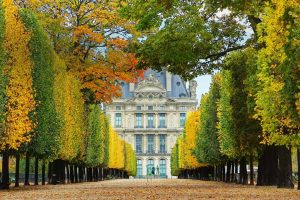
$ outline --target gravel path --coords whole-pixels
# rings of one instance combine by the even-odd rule
[[[233,184],[228,184],[217,182],[209,182],[194,180],[163,179],[149,180],[137,180],[132,179],[128,180],[114,180],[99,182],[75,184],[61,185],[32,186],[22,187],[17,189],[13,188],[8,191],[0,191],[0,200],[21,200],[26,199],[30,200],[39,199],[52,200],[61,199],[65,200],[74,199],[94,200],[99,199],[152,199],[178,199],[182,200],[195,199],[261,199],[279,200],[288,199],[300,199],[300,191],[288,189],[278,189],[274,187],[267,187],[245,186]]]

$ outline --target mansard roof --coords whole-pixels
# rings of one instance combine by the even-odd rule
[[[189,91],[186,87],[186,83],[182,80],[180,76],[176,75],[169,74],[169,76],[168,76],[166,71],[165,70],[160,72],[157,71],[152,69],[148,69],[145,73],[145,78],[132,86],[134,88],[130,88],[130,85],[127,83],[121,83],[123,95],[122,93],[122,98],[127,98],[129,99],[135,97],[139,95],[143,95],[144,96],[147,92],[152,93],[156,96],[161,96],[169,98],[190,98],[191,96]],[[170,87],[168,90],[167,85],[168,83]],[[166,82],[169,81],[169,83]]]

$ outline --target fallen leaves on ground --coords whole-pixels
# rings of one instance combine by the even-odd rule
[[[275,199],[299,199],[300,191],[289,189],[279,189],[275,187],[246,186],[234,184],[229,184],[218,182],[214,182],[194,180],[170,179],[131,179],[127,180],[112,180],[108,181],[61,185],[29,186],[17,188],[13,188],[8,191],[0,191],[0,200],[29,200],[40,199],[38,200],[49,199],[53,200],[60,199],[68,200],[75,199],[93,200],[104,199],[114,199],[118,200],[129,199],[145,199],[149,200],[156,199],[178,199],[182,200],[199,199],[266,199],[274,200]]]

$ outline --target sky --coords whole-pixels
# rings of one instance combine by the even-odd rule
[[[202,75],[204,76],[200,76],[195,79],[196,80],[198,84],[196,92],[198,101],[198,107],[200,102],[200,101],[202,94],[203,94],[209,91],[209,87],[211,82],[211,75]]]

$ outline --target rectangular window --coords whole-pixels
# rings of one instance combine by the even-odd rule
[[[142,135],[135,135],[135,139],[136,153],[142,153]]]
[[[154,153],[154,135],[147,135],[147,143],[148,141],[147,149],[147,153]]]
[[[153,106],[148,106],[148,110],[151,111],[153,110]]]
[[[116,113],[115,116],[115,126],[116,128],[120,128],[122,124],[122,120],[121,113]]]
[[[137,161],[137,175],[138,177],[142,176],[142,161],[143,160],[139,159]]]
[[[181,128],[184,127],[185,123],[186,115],[186,113],[180,113],[180,126]]]
[[[166,128],[166,124],[165,113],[160,113],[159,116],[159,128]]]
[[[121,106],[116,106],[116,110],[118,111],[121,110]]]
[[[166,153],[166,135],[160,135],[160,153]]]
[[[136,124],[135,127],[138,128],[143,128],[142,121],[142,113],[136,113],[136,121],[135,119]]]
[[[140,106],[136,106],[136,110],[140,111],[141,109],[142,111],[142,107]]]
[[[162,110],[160,111],[165,110],[165,106],[160,106],[159,109]]]
[[[147,128],[154,128],[154,114],[147,114],[147,120],[148,124],[147,122]]]
[[[183,111],[187,110],[187,107],[185,106],[181,106],[180,105],[179,110]]]
[[[166,160],[165,159],[161,159],[159,163],[160,165],[159,173],[161,177],[165,177],[166,175]]]

